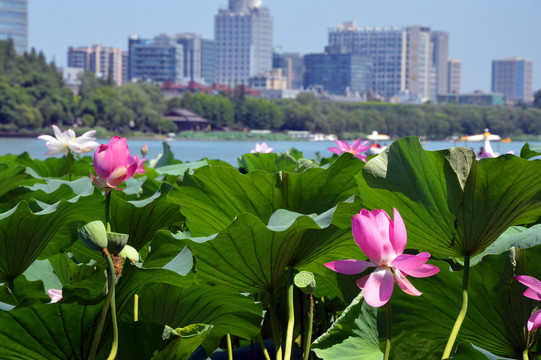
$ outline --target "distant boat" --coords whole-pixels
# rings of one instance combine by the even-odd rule
[[[368,155],[376,155],[384,151],[387,147],[388,146],[383,146],[377,141],[383,141],[390,140],[390,136],[384,134],[380,134],[376,131],[374,131],[369,136],[368,134],[367,139],[372,141],[370,148],[367,152]]]
[[[327,134],[317,133],[315,134],[311,134],[310,141],[333,141],[337,140],[337,139],[336,135],[332,134]]]
[[[479,141],[484,141],[483,147],[482,147],[477,155],[478,159],[482,158],[491,157],[495,157],[499,156],[499,153],[494,152],[491,145],[490,141],[500,141],[502,140],[500,136],[495,134],[491,134],[488,128],[485,128],[483,134],[477,134],[469,136],[464,136],[459,139],[462,141],[467,141],[465,142],[472,141],[476,142]]]

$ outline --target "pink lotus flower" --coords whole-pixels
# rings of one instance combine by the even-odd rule
[[[524,275],[514,276],[518,281],[528,287],[523,294],[525,296],[532,299],[536,300],[541,301],[541,281],[540,281],[533,277]],[[528,320],[527,327],[530,332],[541,326],[541,310],[538,310],[532,314]]]
[[[50,288],[47,292],[51,299],[51,302],[49,303],[55,303],[61,300],[62,298],[62,290]]]
[[[107,145],[101,145],[94,154],[94,168],[98,177],[96,179],[91,170],[90,175],[95,185],[104,189],[106,194],[112,190],[110,189],[121,190],[118,187],[121,183],[131,177],[137,169],[139,165],[139,156],[130,156],[130,152],[125,138],[121,138],[114,136]]]
[[[273,151],[273,148],[269,147],[268,146],[266,143],[260,143],[262,144],[256,143],[255,149],[251,150],[250,153],[269,153]]]
[[[334,271],[349,275],[361,273],[370,267],[376,267],[375,271],[357,280],[357,285],[364,290],[364,297],[367,303],[374,307],[380,307],[388,302],[392,294],[395,281],[405,293],[417,296],[422,294],[409,281],[405,276],[410,275],[414,277],[427,277],[440,272],[438,267],[426,264],[431,254],[424,252],[415,255],[403,254],[407,240],[407,234],[405,225],[398,211],[393,208],[394,223],[384,210],[374,210],[370,212],[363,208],[360,214],[356,214],[352,220],[352,226],[353,236],[356,242],[371,261],[351,260],[342,260],[326,263],[325,266]]]
[[[142,158],[138,163],[137,169],[136,169],[135,173],[138,174],[142,174],[146,173],[146,170],[144,168],[144,164],[146,160],[146,158]]]
[[[46,141],[46,145],[49,150],[45,155],[51,156],[63,153],[66,154],[70,150],[76,153],[87,153],[99,147],[99,143],[95,142],[96,138],[93,137],[96,132],[95,130],[85,132],[81,137],[76,137],[75,132],[71,129],[61,132],[60,128],[55,125],[52,125],[55,137],[48,135],[42,135],[38,136],[38,139]]]
[[[329,147],[328,150],[339,155],[344,154],[342,153],[348,152],[354,155],[358,158],[365,162],[367,161],[367,156],[363,153],[370,149],[370,146],[365,145],[370,141],[368,139],[361,144],[361,138],[359,138],[350,146],[346,141],[342,140],[334,140],[338,147]]]
[[[141,149],[141,153],[144,157],[148,152],[148,145],[145,143],[144,143]]]

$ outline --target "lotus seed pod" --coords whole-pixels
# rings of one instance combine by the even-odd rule
[[[119,254],[123,259],[127,258],[129,259],[133,262],[138,262],[139,260],[139,255],[136,249],[128,245],[126,245],[122,251]]]
[[[125,234],[113,232],[107,232],[107,247],[110,253],[113,254],[117,255],[122,251],[126,244],[128,240],[129,236],[128,234]]]
[[[105,227],[102,221],[97,220],[89,223],[82,227],[78,232],[80,238],[85,244],[89,248],[93,250],[100,251],[107,247],[107,235]]]
[[[312,272],[305,271],[301,271],[295,275],[294,280],[295,285],[301,289],[305,294],[310,294],[314,291],[316,284],[315,278]]]

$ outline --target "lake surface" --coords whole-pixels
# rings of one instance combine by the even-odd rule
[[[186,140],[176,140],[168,142],[176,159],[184,161],[195,161],[205,158],[223,160],[233,165],[238,165],[237,158],[255,148],[256,141],[218,141]],[[0,138],[0,155],[13,154],[18,155],[26,151],[34,158],[45,159],[47,150],[44,141],[33,138]],[[332,155],[326,148],[337,145],[333,142],[287,141],[267,141],[268,146],[275,148],[273,152],[284,152],[292,148],[302,151],[306,158],[315,158],[316,151],[325,157]],[[163,150],[162,140],[127,140],[132,154],[138,154],[144,142],[148,145],[149,151],[147,158],[156,158]],[[426,141],[423,146],[427,150],[431,151],[445,149],[455,146],[464,146],[469,147],[478,152],[482,142],[462,142]],[[525,142],[516,141],[508,143],[491,142],[494,152],[505,153],[512,150],[518,155]],[[541,146],[541,142],[529,142],[530,144]],[[99,139],[98,142],[107,144],[108,140]]]

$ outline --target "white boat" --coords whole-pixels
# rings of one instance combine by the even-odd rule
[[[485,128],[483,134],[477,134],[469,136],[464,136],[459,139],[462,141],[466,141],[466,142],[470,141],[477,142],[483,141],[484,143],[477,155],[477,159],[488,157],[496,157],[500,155],[500,154],[493,151],[490,141],[501,141],[501,137],[495,134],[491,134],[487,128]]]
[[[376,131],[374,131],[369,136],[368,134],[367,139],[372,141],[372,143],[369,150],[367,150],[367,154],[370,155],[376,155],[384,151],[387,147],[386,145],[382,145],[377,141],[385,141],[390,140],[390,136],[384,134],[380,134]]]

